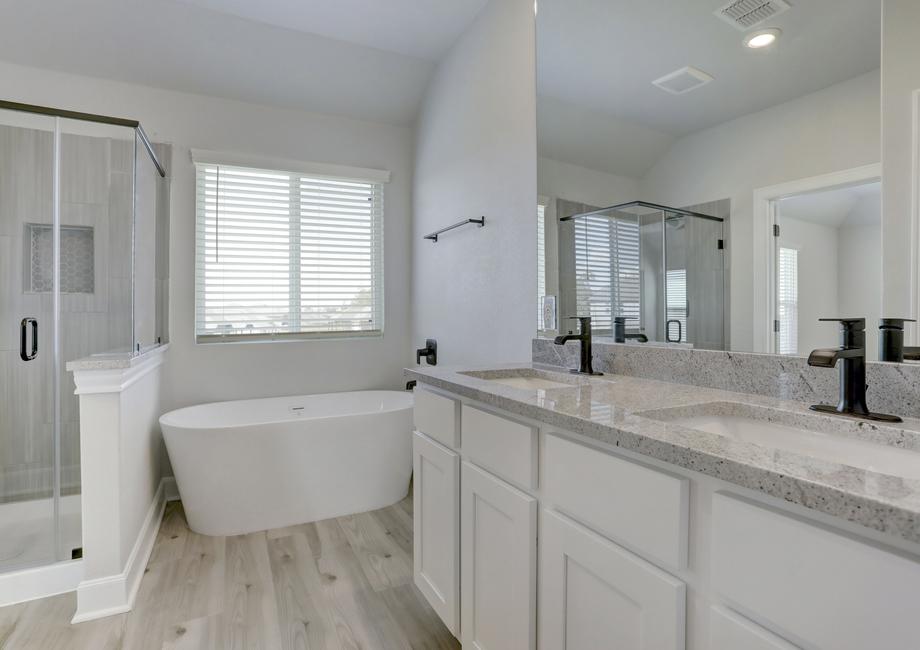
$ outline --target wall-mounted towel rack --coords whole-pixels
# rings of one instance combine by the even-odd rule
[[[439,235],[456,228],[469,224],[477,224],[481,229],[485,224],[485,217],[483,217],[476,219],[471,218],[463,220],[439,230],[424,236],[424,238],[434,242],[438,242]]]

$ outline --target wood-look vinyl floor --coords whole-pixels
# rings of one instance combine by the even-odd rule
[[[347,650],[456,649],[460,647],[412,583],[412,503],[409,497],[400,503],[378,511],[234,537],[206,537],[190,531],[180,502],[169,503],[132,612],[76,625],[69,623],[75,609],[75,593],[0,608],[0,647],[4,650],[185,650],[251,650]]]

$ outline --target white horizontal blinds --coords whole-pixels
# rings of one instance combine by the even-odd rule
[[[631,329],[638,329],[640,325],[641,306],[640,295],[641,290],[640,277],[640,240],[639,225],[636,219],[625,219],[615,218],[611,224],[614,230],[616,255],[614,260],[616,265],[615,302],[617,306],[617,315],[626,316],[626,328]]]
[[[795,354],[798,350],[797,337],[798,327],[797,256],[798,250],[780,247],[779,251],[778,278],[779,354]]]
[[[382,242],[383,192],[381,183],[310,177],[291,172],[199,163],[197,167],[196,334],[199,340],[269,338],[378,333],[382,330]]]
[[[685,269],[678,269],[666,271],[666,318],[669,322],[667,325],[668,341],[675,342],[684,342],[688,341],[687,318],[687,274]],[[678,339],[678,328],[676,324],[669,321],[676,321],[680,323]]]
[[[537,282],[537,330],[544,330],[543,309],[543,299],[546,294],[546,269],[545,246],[545,205],[538,204],[537,209],[537,273],[538,277]]]
[[[612,331],[613,317],[622,315],[627,317],[627,328],[634,329],[640,326],[640,288],[639,273],[640,269],[639,226],[636,220],[628,218],[597,216],[588,216],[577,219],[575,223],[576,304],[579,315],[591,315],[594,329],[603,332]]]

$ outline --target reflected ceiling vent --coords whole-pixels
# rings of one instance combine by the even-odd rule
[[[734,26],[741,31],[746,31],[781,13],[790,9],[790,5],[784,0],[736,0],[713,12],[716,16]]]
[[[712,81],[713,77],[706,73],[691,66],[687,66],[653,81],[652,84],[671,94],[678,95],[684,94],[700,87]]]

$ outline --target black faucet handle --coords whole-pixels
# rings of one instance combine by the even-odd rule
[[[591,326],[592,320],[592,316],[571,316],[567,319],[574,320],[578,320],[581,328],[582,332]]]
[[[428,365],[437,365],[437,341],[433,339],[426,339],[426,347],[416,350],[416,363],[420,364],[423,357]]]
[[[842,330],[854,330],[856,331],[865,330],[866,322],[865,318],[859,317],[861,318],[819,318],[818,320],[822,322],[840,322]]]

